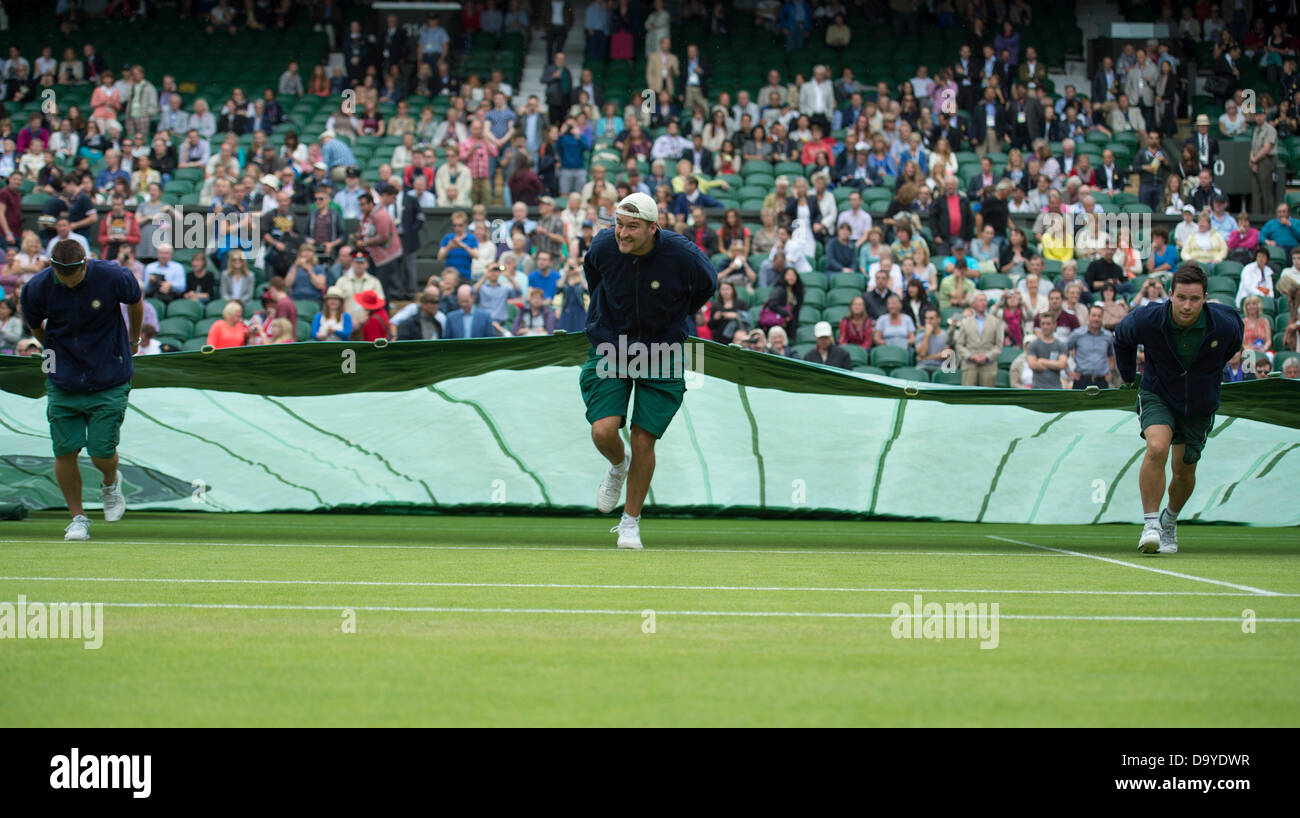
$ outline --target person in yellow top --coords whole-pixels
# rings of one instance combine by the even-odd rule
[[[1067,220],[1063,214],[1050,214],[1040,240],[1041,244],[1041,253],[1045,259],[1063,262],[1074,259],[1075,253],[1073,232],[1070,228]]]
[[[710,179],[703,175],[694,173],[692,160],[688,158],[683,158],[677,162],[676,168],[679,174],[671,179],[671,184],[674,194],[685,192],[685,181],[688,176],[695,176],[700,191],[706,193],[718,188],[730,190],[730,185],[724,180]]]
[[[1225,240],[1218,230],[1212,229],[1208,211],[1204,211],[1197,217],[1197,232],[1188,237],[1183,247],[1181,256],[1183,261],[1218,263],[1226,259],[1229,251]]]

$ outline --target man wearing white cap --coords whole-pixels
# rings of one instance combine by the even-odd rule
[[[606,514],[617,507],[625,479],[629,485],[621,522],[610,531],[618,533],[618,548],[640,549],[639,518],[655,465],[654,448],[681,404],[686,387],[679,364],[692,317],[712,297],[718,284],[713,264],[693,242],[681,235],[658,228],[659,211],[653,199],[642,193],[631,193],[616,206],[616,226],[597,233],[583,261],[590,295],[586,332],[593,348],[579,378],[594,445],[611,464],[598,489],[597,509]],[[636,398],[631,419],[631,455],[626,455],[619,431],[627,421],[627,406],[635,388]],[[637,352],[642,348],[671,351],[671,355],[651,355],[648,365]]]
[[[833,331],[830,323],[825,321],[815,323],[814,334],[816,341],[816,346],[805,355],[804,360],[810,362],[847,369],[852,369],[852,362],[847,352],[835,343]]]

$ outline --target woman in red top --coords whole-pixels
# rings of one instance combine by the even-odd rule
[[[856,297],[850,302],[849,313],[840,322],[837,342],[842,345],[854,344],[868,350],[872,346],[873,328],[873,323],[866,311],[864,298]]]
[[[746,257],[750,254],[751,235],[749,229],[743,225],[739,211],[735,208],[729,208],[725,213],[722,227],[718,231],[719,241],[718,246],[721,252],[725,252],[730,249],[732,241],[740,240],[743,244]]]
[[[371,342],[379,338],[388,339],[390,327],[385,307],[386,301],[373,290],[365,290],[355,296],[356,303],[368,312],[369,316],[362,328],[362,340]]]
[[[1024,304],[1019,290],[1013,287],[1004,291],[999,305],[994,312],[995,316],[1001,319],[1005,323],[1004,342],[1005,346],[1021,347],[1024,341],[1024,331],[1026,326],[1033,327],[1028,306]]]

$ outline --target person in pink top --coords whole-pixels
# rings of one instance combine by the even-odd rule
[[[1251,227],[1248,214],[1244,212],[1237,215],[1237,228],[1230,233],[1227,240],[1230,256],[1238,250],[1245,251],[1243,255],[1252,257],[1259,243],[1259,231]]]
[[[470,137],[462,142],[459,147],[459,159],[468,166],[471,177],[471,200],[473,204],[489,204],[491,195],[489,174],[490,170],[490,159],[498,155],[498,147],[492,140],[485,138],[483,121],[475,119],[470,125]]]
[[[865,298],[856,297],[850,302],[849,313],[842,318],[840,322],[837,341],[841,345],[851,345],[855,344],[865,349],[871,349],[873,339],[874,325],[866,310]]]
[[[103,71],[100,77],[101,84],[94,91],[91,98],[92,118],[101,133],[120,132],[121,126],[117,119],[117,112],[121,107],[122,101],[119,93],[114,85],[114,79],[111,71]]]

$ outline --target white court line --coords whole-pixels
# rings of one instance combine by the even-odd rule
[[[957,594],[1149,596],[1239,597],[1258,595],[1245,592],[1099,590],[995,589],[891,588],[851,587],[686,585],[472,582],[428,581],[397,581],[274,579],[182,578],[3,576],[0,581],[19,582],[56,582],[255,585],[373,587],[488,588],[599,590],[656,590],[679,591],[868,593],[934,593]],[[1275,594],[1280,597],[1300,597],[1300,594]]]
[[[1084,557],[1123,566],[1184,579],[1229,587],[1248,592],[1255,595],[1272,596],[1282,596],[1282,594],[1249,586],[1172,571],[1102,556],[1041,545],[1012,539],[995,535],[984,535],[989,538],[1071,556]]]
[[[597,547],[503,546],[450,546],[428,545],[291,543],[256,543],[142,540],[94,540],[77,543],[51,539],[0,539],[0,544],[28,544],[49,545],[57,541],[62,549],[72,545],[131,545],[285,548],[426,550],[471,551],[540,551],[617,553],[615,546]],[[1066,554],[1037,554],[1014,551],[1000,552],[926,551],[885,551],[830,549],[788,550],[768,549],[667,548],[652,547],[642,553],[676,552],[681,553],[777,554],[808,556],[813,555],[901,556],[1008,557],[1062,557]]]
[[[417,606],[295,605],[215,603],[127,602],[73,602],[65,604],[101,604],[107,608],[131,608],[142,609],[161,608],[215,610],[339,611],[345,610],[375,612],[424,613],[467,613],[599,616],[623,616],[641,618],[645,612],[641,610],[532,608]],[[694,610],[655,610],[656,616],[713,617],[884,619],[898,619],[898,614],[877,612],[727,611]],[[1000,614],[999,619],[1018,620],[1071,621],[1176,622],[1220,622],[1240,624],[1243,620],[1237,617],[1074,615]],[[1277,623],[1300,624],[1300,618],[1255,618],[1256,623]],[[41,604],[52,605],[65,603],[46,602]],[[9,604],[17,604],[17,600],[7,600]]]

